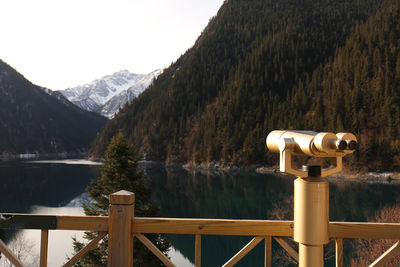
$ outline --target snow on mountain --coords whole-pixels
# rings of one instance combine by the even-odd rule
[[[126,70],[122,70],[111,75],[105,76],[90,83],[80,86],[59,91],[70,101],[83,109],[96,112],[110,118],[114,117],[121,107],[136,97],[150,85],[154,78],[158,76],[163,71],[157,70],[147,74],[133,74]]]

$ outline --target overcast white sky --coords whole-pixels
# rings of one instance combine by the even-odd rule
[[[207,24],[210,18],[216,15],[224,0],[34,0],[0,0],[0,59],[6,62],[35,84],[57,90],[84,84],[101,77],[125,69],[135,73],[147,73],[159,68],[167,67],[189,48],[193,45],[195,41]]]

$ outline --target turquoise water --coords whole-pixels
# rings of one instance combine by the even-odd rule
[[[217,172],[193,172],[178,168],[167,168],[159,164],[148,164],[142,166],[152,185],[154,199],[159,203],[162,217],[193,218],[267,219],[291,219],[293,192],[293,178],[288,176],[276,176],[243,171],[234,173]],[[60,213],[81,214],[79,202],[90,180],[99,175],[99,166],[88,163],[74,161],[30,163],[20,161],[16,162],[0,163],[0,212],[45,213]],[[396,203],[400,183],[378,182],[367,183],[334,179],[330,181],[330,217],[332,221],[366,221],[382,207]],[[249,237],[204,236],[202,240],[202,266],[219,266],[226,262],[249,241]],[[189,235],[171,235],[172,247],[171,258],[179,266],[191,266],[194,261],[194,237]],[[263,266],[263,245],[260,244],[240,262],[237,266]],[[273,241],[274,264],[280,266],[285,255],[277,244]],[[333,258],[326,260],[325,266],[333,266]],[[56,245],[64,250],[66,245]],[[54,257],[63,257],[65,253]],[[329,246],[325,250],[332,250]],[[61,237],[68,240],[70,237]]]

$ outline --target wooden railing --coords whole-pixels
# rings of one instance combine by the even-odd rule
[[[66,263],[64,266],[71,266],[76,262],[108,234],[109,238],[109,266],[131,266],[133,257],[133,238],[135,237],[154,253],[167,267],[175,265],[147,239],[144,234],[158,233],[171,234],[190,234],[195,235],[195,267],[201,266],[201,235],[253,236],[254,238],[241,250],[222,266],[233,266],[258,244],[264,240],[265,248],[265,266],[271,266],[271,242],[274,238],[289,254],[293,259],[298,260],[298,253],[281,237],[293,237],[293,221],[257,220],[202,219],[149,218],[132,217],[134,204],[133,195],[125,191],[120,191],[110,196],[110,216],[55,216],[16,214],[0,214],[0,228],[7,229],[38,229],[42,231],[41,238],[40,267],[47,266],[47,249],[49,230],[71,230],[100,232],[98,236]],[[387,239],[400,240],[400,224],[386,223],[365,223],[329,222],[329,237],[336,240],[336,266],[343,266],[343,239],[348,238],[377,239]],[[396,244],[369,266],[381,266],[397,254],[400,250],[400,245],[398,241]],[[0,251],[17,267],[24,265],[0,239]]]

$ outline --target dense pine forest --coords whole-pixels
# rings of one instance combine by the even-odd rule
[[[400,168],[400,22],[399,5],[396,1],[360,0],[340,1],[316,0],[231,0],[225,2],[193,46],[157,78],[149,88],[108,123],[92,147],[92,154],[101,155],[112,136],[121,130],[147,159],[171,162],[196,163],[216,161],[227,165],[274,164],[277,158],[265,148],[265,138],[272,129],[303,129],[319,131],[348,131],[356,134],[361,144],[357,153],[349,158],[353,166],[377,171]]]
[[[14,69],[6,63],[0,60],[0,158],[9,158],[16,154],[25,153],[84,153],[88,151],[91,143],[108,119],[95,113],[82,110],[71,103],[59,93],[50,91],[46,92],[44,88],[34,85]]]

